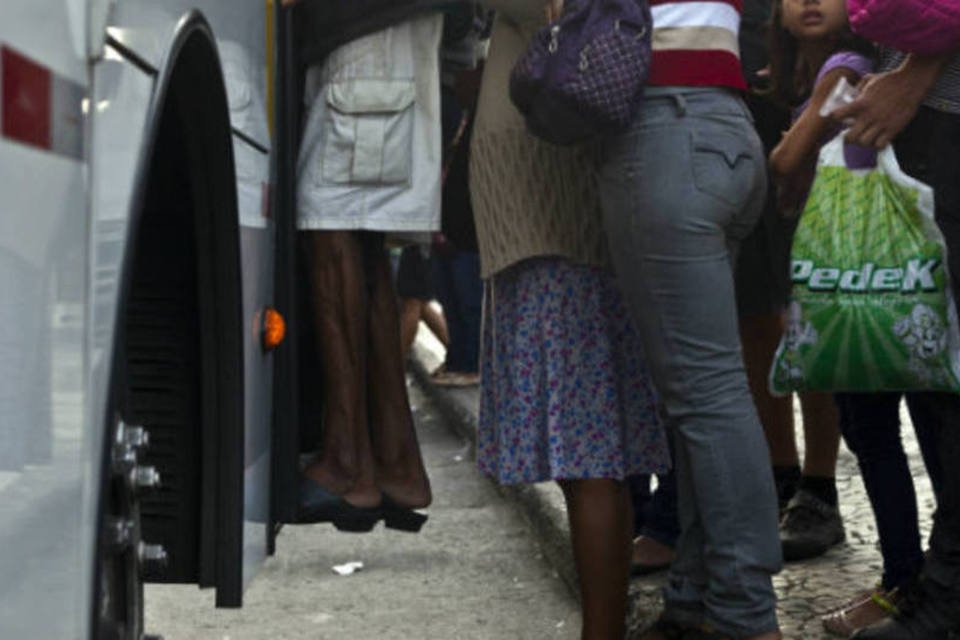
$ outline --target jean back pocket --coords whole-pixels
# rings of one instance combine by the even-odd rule
[[[694,131],[691,135],[691,153],[693,178],[697,189],[735,207],[743,206],[753,193],[758,179],[757,151],[749,138],[726,132],[706,131],[708,132]]]

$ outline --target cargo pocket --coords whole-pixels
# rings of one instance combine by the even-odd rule
[[[697,189],[735,207],[741,207],[752,195],[757,178],[757,167],[752,146],[741,137],[729,133],[702,135],[695,131],[691,135],[692,167],[694,182]]]
[[[412,149],[414,122],[415,85],[413,81],[357,79],[333,83],[326,90],[327,109],[321,178],[323,183],[385,185],[410,184],[412,168]]]

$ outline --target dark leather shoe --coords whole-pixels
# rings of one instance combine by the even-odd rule
[[[384,493],[382,499],[380,510],[386,527],[395,530],[413,533],[419,532],[428,519],[428,516],[408,508],[403,507],[398,504],[388,495]]]
[[[641,634],[640,640],[681,640],[686,632],[691,628],[679,624],[661,617],[649,628]]]
[[[342,498],[330,492],[310,478],[301,477],[297,522],[301,524],[324,523],[329,522],[340,531],[358,533],[370,532],[381,518],[380,508],[366,508],[354,506]]]

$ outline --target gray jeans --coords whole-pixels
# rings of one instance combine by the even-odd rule
[[[656,386],[662,397],[667,424],[673,437],[682,533],[665,595],[667,618],[685,624],[705,623],[738,638],[777,629],[776,600],[771,577],[782,565],[777,525],[778,510],[768,450],[748,385],[740,348],[733,275],[737,247],[760,217],[766,190],[765,157],[747,109],[738,97],[722,89],[650,88],[642,113],[629,132],[607,142],[601,176],[604,222],[614,262],[625,297],[641,333]]]

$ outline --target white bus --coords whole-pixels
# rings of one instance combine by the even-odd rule
[[[289,180],[295,131],[270,114],[274,86],[287,87],[271,71],[292,66],[272,63],[277,41],[278,10],[267,0],[1,0],[0,13],[0,639],[80,639],[148,639],[142,627],[142,579],[215,587],[219,606],[240,606],[244,587],[268,553],[279,524],[294,518],[297,450],[296,352],[290,339],[279,347],[278,307],[291,320],[293,250]]]

